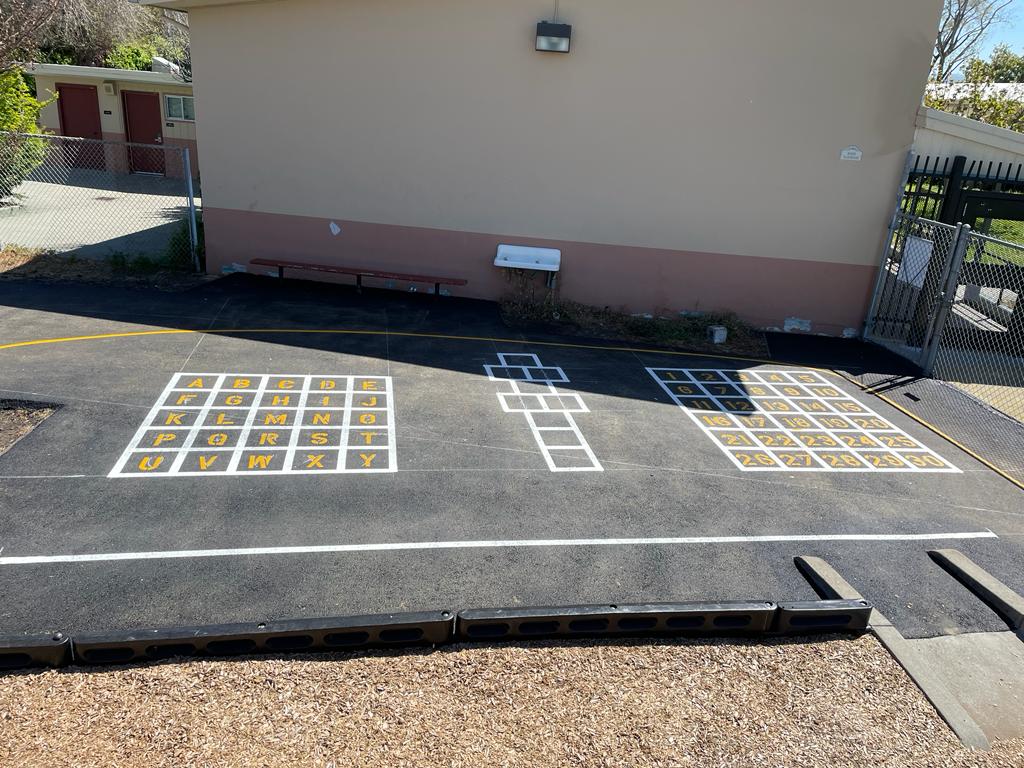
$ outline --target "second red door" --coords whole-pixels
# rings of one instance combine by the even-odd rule
[[[128,91],[122,91],[122,97],[124,109],[127,138],[129,142],[150,145],[161,145],[163,141],[162,130],[162,120],[159,94]],[[164,174],[165,170],[164,151],[157,147],[130,147],[128,153],[131,172]]]

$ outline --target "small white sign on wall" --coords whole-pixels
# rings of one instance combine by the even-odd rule
[[[862,161],[863,153],[861,149],[854,144],[843,149],[840,154],[840,159],[847,161]]]

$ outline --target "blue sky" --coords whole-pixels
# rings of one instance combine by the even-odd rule
[[[983,44],[982,52],[985,58],[995,45],[1004,42],[1010,45],[1011,49],[1018,54],[1024,52],[1024,0],[1014,0],[1010,8],[1011,14],[1011,22],[1000,26],[992,30]]]

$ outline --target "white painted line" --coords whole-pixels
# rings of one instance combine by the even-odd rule
[[[0,566],[54,563],[70,563],[268,555],[430,550],[606,546],[661,546],[817,542],[876,542],[933,541],[999,538],[993,531],[920,534],[853,534],[722,536],[637,538],[543,539],[448,541],[278,547],[153,551],[62,555],[0,556]]]
[[[537,444],[551,472],[572,472],[605,471],[583,435],[571,413],[590,412],[584,401],[577,393],[560,390],[555,384],[568,383],[569,379],[560,367],[543,365],[535,354],[520,354],[498,353],[499,365],[483,364],[489,380],[504,382],[510,391],[496,393],[503,411],[507,413],[522,413],[525,417]],[[565,421],[565,427],[558,427],[559,431],[571,432],[579,444],[573,445],[566,444],[553,447],[545,444],[542,432],[535,418],[536,413],[561,416]],[[552,450],[584,451],[587,464],[561,466],[555,459],[558,454],[552,454]],[[530,368],[550,371],[553,378],[534,378]],[[547,388],[547,392],[522,391],[521,383]],[[510,358],[530,358],[528,366],[517,365]],[[496,369],[504,369],[509,375],[495,376]],[[509,404],[509,399],[518,400],[520,408]],[[548,399],[553,399],[559,407],[551,408]],[[571,399],[576,405],[567,405],[563,398]],[[537,403],[537,407],[528,407],[527,400]]]
[[[229,461],[227,474],[234,474],[238,472],[238,468],[247,442],[257,415],[258,409],[270,380],[270,374],[260,377],[253,400],[252,404],[247,412],[236,448]],[[302,420],[297,411],[294,426]],[[205,420],[208,414],[201,414],[200,418]]]
[[[182,445],[182,450],[174,459],[169,471],[170,475],[179,473],[180,468],[186,457],[186,453],[194,444],[210,412],[217,397],[218,393],[228,375],[222,374],[217,377],[212,391],[203,407],[198,413],[194,422]],[[247,432],[244,428],[240,433],[239,441],[244,442]],[[254,409],[249,413],[255,413]]]
[[[376,473],[397,471],[392,378],[372,375],[307,374],[179,373],[169,383],[108,476],[122,478],[198,476],[320,474],[337,473]],[[315,450],[338,460],[333,466],[313,463],[294,468],[303,430],[320,429],[320,424],[303,424],[306,413],[324,411],[326,419],[333,414],[343,419],[341,425],[322,425],[323,430],[340,432],[339,445],[315,446]],[[156,446],[140,444],[149,430],[162,431],[165,425],[154,423],[160,412],[178,410],[178,405],[164,403],[178,393],[203,394],[207,399],[202,404],[180,408],[196,416],[190,426],[167,426],[167,431],[185,438]],[[374,396],[374,404],[359,409],[371,412],[375,421],[383,418],[385,423],[371,430],[387,440],[385,445],[351,445],[350,421],[355,399],[372,395],[386,398],[382,407]],[[387,450],[387,462],[349,469],[346,459],[349,453],[364,448],[379,455]],[[184,464],[190,451],[210,452],[211,457],[228,454],[219,467],[193,470]],[[228,444],[198,446],[198,439],[205,431],[222,431],[238,439]],[[247,446],[250,434],[264,429],[287,434],[283,441]],[[150,455],[157,464],[168,461],[163,471],[148,470],[127,465],[132,454]],[[258,458],[284,461],[280,468],[267,468],[265,464],[240,466],[243,455],[256,453],[270,454]],[[253,398],[246,406],[214,405],[222,395],[242,395]],[[343,405],[319,407],[313,403],[314,396],[328,395],[339,397]],[[262,414],[285,415],[291,423],[270,425],[257,423]],[[210,413],[227,413],[236,424],[204,424]],[[262,402],[267,394],[294,397],[278,406]],[[213,386],[191,388],[181,385],[198,378]],[[314,387],[314,381],[333,380],[335,388]],[[356,388],[359,380],[374,381],[375,389]],[[229,378],[233,384],[246,378],[246,388],[229,386]],[[374,459],[359,457],[364,462]],[[277,386],[287,380],[287,386]]]
[[[312,376],[306,375],[303,380],[303,387],[300,394],[297,408],[296,421],[289,436],[288,446],[284,461],[283,470],[287,473],[291,473],[295,454],[302,428],[301,422],[307,401],[312,380]]]
[[[680,368],[658,368],[648,367],[647,371],[682,410],[726,455],[739,470],[750,472],[934,472],[957,473],[961,471],[933,451],[923,446],[882,416],[815,372],[803,370]],[[848,444],[837,435],[838,430],[821,425],[818,418],[840,418],[854,427],[841,430],[848,437],[862,436],[874,441],[883,435],[903,439],[912,444],[869,447]],[[778,434],[793,442],[792,446],[778,446],[761,440],[755,432]],[[722,432],[740,433],[754,445],[727,445]],[[810,396],[790,396],[783,388],[807,389]],[[763,427],[748,426],[739,419],[755,417],[764,423]],[[799,459],[804,460],[809,455],[813,466],[794,464]],[[727,394],[726,386],[740,389],[741,395]],[[733,409],[749,404],[749,410],[730,410],[726,407],[731,401]],[[672,386],[686,388],[688,392],[673,391]]]

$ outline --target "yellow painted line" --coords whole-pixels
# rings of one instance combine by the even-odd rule
[[[239,329],[167,329],[123,332],[31,340],[0,344],[0,350],[32,346],[104,339],[202,333],[214,335],[267,334],[321,334],[386,336],[424,338],[461,341],[475,341],[510,344],[527,344],[541,346],[691,357],[702,357],[779,365],[781,361],[745,356],[656,349],[609,345],[601,345],[481,336],[475,336],[393,331],[337,329],[308,329],[243,328]],[[834,373],[831,369],[802,365],[801,367],[825,373]]]
[[[81,341],[138,336],[165,335],[189,333],[198,333],[202,331],[196,331],[177,329],[163,329],[157,330],[113,333],[31,340],[9,343],[0,345],[0,350],[14,348],[48,344],[52,344]]]
[[[980,455],[926,420],[920,417],[885,395],[871,391],[869,387],[837,370],[837,374],[869,394],[882,400],[958,448],[1024,491],[1024,484],[990,461]]]

